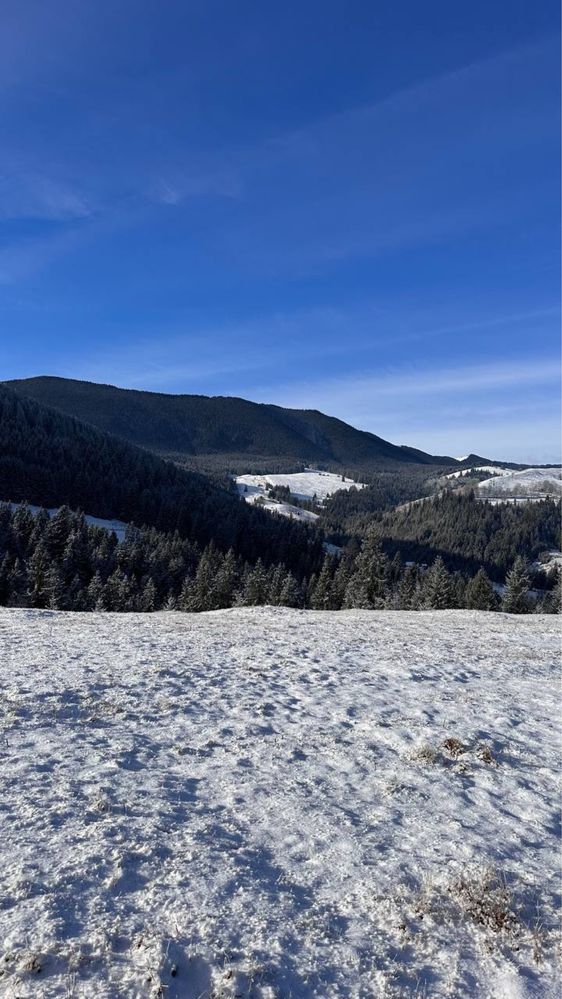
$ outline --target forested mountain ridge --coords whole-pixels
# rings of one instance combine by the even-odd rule
[[[395,445],[371,433],[355,429],[342,421],[315,410],[292,410],[233,397],[210,397],[199,395],[172,395],[118,388],[113,386],[48,376],[5,382],[19,393],[167,458],[188,463],[199,456],[205,456],[213,463],[222,455],[223,467],[230,470],[252,470],[249,464],[262,463],[264,470],[273,471],[272,463],[318,463],[333,467],[374,470],[383,467],[399,467],[405,465],[459,465],[455,459],[447,456],[436,457],[419,450]]]
[[[234,605],[280,604],[321,609],[362,608],[439,608],[468,606],[494,610],[498,603],[489,578],[503,579],[516,554],[529,558],[559,543],[559,511],[552,501],[524,508],[479,503],[472,495],[444,496],[415,505],[409,515],[400,510],[372,513],[367,534],[360,540],[336,501],[328,512],[335,523],[344,515],[341,558],[324,553],[322,532],[247,505],[233,493],[198,475],[57,411],[38,404],[0,384],[0,498],[19,505],[0,504],[0,604],[78,610],[149,610],[156,609],[211,610]],[[530,577],[521,558],[504,609],[533,609],[526,596]],[[87,524],[83,515],[73,510],[130,523],[123,543],[107,531]],[[51,520],[45,510],[34,515],[22,502],[26,500],[37,506],[60,508]],[[539,603],[547,609],[552,602],[547,592]],[[407,558],[430,566],[405,564]],[[364,522],[359,508],[358,526]]]
[[[264,511],[249,507],[234,494],[216,485],[206,477],[184,469],[69,416],[43,406],[0,384],[0,500],[29,503],[46,507],[67,506],[100,517],[111,517],[168,532],[177,531],[183,537],[203,547],[212,541],[221,550],[233,549],[237,555],[251,563],[260,558],[267,564],[281,563],[301,574],[318,564],[323,548],[320,533],[288,520],[272,517]]]

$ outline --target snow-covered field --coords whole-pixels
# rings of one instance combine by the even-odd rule
[[[558,995],[555,959],[559,831],[559,620],[554,617],[518,617],[472,612],[312,612],[259,608],[204,614],[109,615],[20,610],[0,610],[1,739],[0,994],[10,997],[165,997],[169,999],[341,997],[429,997],[517,999]]]
[[[331,472],[308,469],[300,473],[255,475],[248,474],[236,477],[236,481],[239,491],[247,498],[257,494],[265,495],[268,486],[288,486],[293,497],[306,500],[316,498],[320,504],[330,495],[339,490],[348,490],[353,487],[363,488],[364,484]]]
[[[513,471],[507,472],[479,483],[477,488],[481,497],[485,499],[489,496],[500,497],[507,496],[537,498],[549,496],[562,497],[562,470],[558,468],[531,468],[520,471]]]
[[[466,477],[468,475],[475,472],[484,473],[494,476],[510,475],[512,470],[490,465],[482,465],[480,466],[476,466],[466,469],[461,469],[445,475],[444,478],[449,480],[453,479]]]
[[[268,498],[265,488],[262,490],[256,488],[250,487],[245,491],[244,487],[239,485],[238,488],[244,499],[252,505],[258,504],[270,512],[287,517],[303,521],[313,522],[319,520],[319,515],[315,513],[292,504]]]

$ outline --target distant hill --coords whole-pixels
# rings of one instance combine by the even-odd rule
[[[273,472],[280,463],[287,467],[305,462],[334,468],[374,470],[407,464],[456,466],[460,463],[450,456],[433,456],[417,449],[395,445],[371,433],[355,429],[344,422],[315,410],[293,410],[267,404],[260,404],[233,397],[210,397],[198,395],[172,395],[118,388],[113,386],[48,376],[6,382],[17,392],[139,446],[180,463],[192,463],[195,458],[202,467],[206,465],[233,471],[252,471],[256,465]]]

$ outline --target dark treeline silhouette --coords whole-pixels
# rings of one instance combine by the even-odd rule
[[[0,499],[16,502],[26,501],[37,506],[56,507],[64,504],[102,518],[117,518],[140,526],[148,525],[164,532],[177,531],[179,535],[203,548],[212,541],[222,551],[233,549],[238,557],[253,563],[259,558],[267,565],[282,563],[300,578],[320,566],[323,551],[321,533],[289,519],[275,518],[262,510],[252,508],[231,491],[220,487],[205,477],[185,470],[65,415],[41,406],[0,385]]]
[[[437,458],[418,450],[397,446],[371,433],[359,430],[335,418],[314,410],[294,410],[232,397],[192,395],[174,395],[126,389],[64,378],[42,376],[8,383],[22,395],[93,425],[99,429],[183,464],[201,456],[201,468],[214,456],[219,459],[214,468],[251,471],[247,463],[260,458],[262,467],[255,471],[273,471],[273,464],[287,460],[299,467],[299,463],[323,463],[338,468],[344,464],[357,469],[373,469],[410,464],[458,466],[454,458]]]
[[[349,549],[339,557],[327,553],[318,572],[299,577],[283,563],[266,565],[260,558],[253,565],[231,550],[222,551],[212,542],[204,548],[175,532],[164,533],[151,528],[128,527],[123,542],[105,528],[88,524],[84,515],[62,507],[51,516],[44,509],[34,513],[25,505],[0,504],[0,605],[59,609],[73,611],[151,611],[163,609],[199,612],[235,606],[277,605],[325,610],[360,609],[442,609],[466,607],[481,610],[501,609],[518,614],[536,609],[553,613],[559,605],[559,585],[536,600],[529,597],[530,579],[525,561],[517,558],[508,576],[502,602],[483,568],[470,579],[457,572],[450,572],[440,557],[429,568],[404,564],[398,554],[391,561],[376,538],[369,535],[356,550]]]

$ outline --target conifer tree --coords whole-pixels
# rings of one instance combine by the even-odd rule
[[[46,607],[49,601],[49,595],[48,576],[51,565],[51,560],[44,541],[42,540],[35,548],[29,560],[28,567],[28,583],[31,606],[39,608]]]
[[[453,603],[453,596],[451,578],[442,558],[439,555],[426,574],[423,587],[424,597],[424,604],[429,609],[446,609],[451,607]]]
[[[354,572],[347,585],[344,598],[344,606],[348,608],[356,608],[371,609],[384,607],[389,587],[389,563],[377,539],[370,537],[363,541],[361,551],[356,560]]]
[[[465,606],[470,609],[489,611],[494,610],[497,606],[497,598],[490,580],[485,570],[482,567],[478,572],[468,583],[466,587],[465,598]]]
[[[332,558],[327,554],[325,557],[321,571],[312,590],[309,605],[314,609],[327,610],[332,608]]]
[[[153,580],[150,576],[145,583],[139,595],[138,602],[140,612],[150,612],[155,610],[156,606],[156,598],[157,598],[155,585]]]
[[[267,601],[272,606],[279,606],[281,603],[281,596],[283,584],[284,583],[285,571],[282,565],[276,565],[272,571],[269,583]]]
[[[519,555],[515,561],[512,568],[508,573],[506,579],[506,585],[501,608],[504,612],[518,614],[529,613],[531,608],[528,593],[530,583],[527,565],[524,559]]]
[[[107,608],[103,595],[103,582],[100,573],[96,572],[91,579],[86,591],[86,602],[88,610],[106,610]]]
[[[296,579],[290,571],[286,573],[281,592],[281,605],[289,607],[299,607],[302,603],[302,592]]]
[[[419,572],[416,565],[413,564],[406,567],[398,586],[396,603],[397,609],[402,609],[406,610],[415,609],[419,606],[420,598]]]
[[[255,565],[249,572],[246,578],[243,589],[238,600],[241,606],[255,606],[264,604],[267,596],[268,588],[268,579],[260,558]]]
[[[557,576],[557,580],[552,590],[546,593],[543,599],[541,608],[540,608],[543,613],[558,614],[562,613],[562,574],[558,571]]]
[[[225,556],[220,557],[218,563],[218,569],[215,580],[215,601],[217,608],[227,608],[233,605],[238,572],[237,560],[234,552],[231,548]]]

